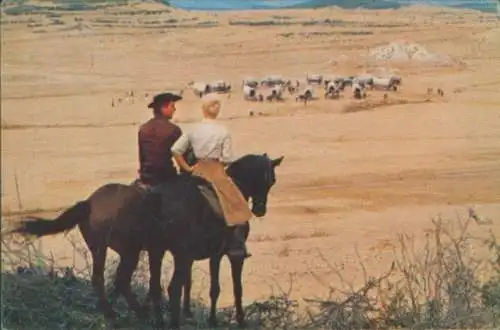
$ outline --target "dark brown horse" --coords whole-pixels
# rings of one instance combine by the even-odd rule
[[[184,311],[186,315],[190,314],[189,304],[191,280],[191,268],[194,260],[210,259],[211,289],[210,287],[211,309],[209,321],[213,326],[216,322],[215,313],[217,300],[220,290],[218,274],[220,262],[226,251],[226,243],[231,234],[232,228],[225,225],[224,220],[220,218],[200,192],[198,186],[207,183],[200,179],[184,175],[153,193],[145,194],[137,187],[119,184],[107,184],[98,189],[85,200],[77,203],[54,220],[48,220],[39,218],[23,220],[12,232],[27,235],[45,236],[60,233],[71,229],[78,225],[82,235],[92,255],[93,261],[92,283],[98,296],[100,305],[105,315],[110,318],[117,317],[106,297],[104,283],[104,270],[107,248],[110,247],[121,256],[115,279],[115,291],[125,297],[130,308],[141,316],[145,315],[146,310],[140,305],[131,289],[131,278],[137,266],[140,252],[145,249],[148,253],[150,269],[150,281],[149,296],[153,303],[157,326],[163,327],[163,318],[161,306],[162,289],[161,284],[161,266],[165,251],[169,250],[174,258],[174,273],[168,288],[170,311],[171,315],[170,328],[179,329],[180,310],[182,290],[184,285]],[[247,155],[232,163],[227,169],[228,175],[232,178],[247,200],[252,200],[252,212],[259,217],[264,216],[266,212],[268,194],[275,181],[275,167],[279,166],[284,158],[272,159],[265,155]],[[241,326],[244,321],[241,278],[244,258],[230,258],[232,271],[237,318]],[[246,226],[246,237],[250,227]]]

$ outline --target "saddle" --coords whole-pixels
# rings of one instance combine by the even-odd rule
[[[191,184],[195,185],[198,190],[203,198],[207,201],[215,215],[223,219],[224,215],[219,200],[215,191],[212,184],[206,180],[200,177],[188,174],[189,173],[184,173],[180,175],[181,179],[187,184]],[[163,184],[156,186],[149,186],[144,184],[138,179],[129,184],[139,190],[143,195],[145,197],[150,194],[156,194],[160,195],[163,189],[165,189],[168,185]]]
[[[181,170],[177,181],[166,184],[162,184],[155,186],[144,185],[139,179],[132,182],[131,185],[137,188],[142,193],[145,198],[148,195],[155,194],[159,197],[164,189],[169,189],[169,187],[179,184],[193,185],[197,188],[201,196],[207,201],[216,218],[224,219],[224,214],[216,192],[212,184],[208,181],[199,176],[193,175],[182,170]],[[189,165],[193,166],[197,163],[197,159],[191,146],[187,150],[183,155],[184,158]]]
[[[191,180],[193,184],[195,184],[199,191],[203,197],[207,201],[215,215],[223,219],[224,217],[223,211],[216,193],[214,188],[212,184],[206,180],[198,176],[193,175],[189,175],[186,180]]]
[[[201,194],[207,201],[211,207],[217,217],[224,218],[223,211],[218,198],[216,194],[215,190],[212,184],[206,180],[198,176],[192,175],[181,170],[181,175],[184,175],[187,179],[192,181],[197,187]],[[189,146],[185,153],[184,152],[183,157],[188,165],[193,166],[197,163],[197,159],[191,146]]]

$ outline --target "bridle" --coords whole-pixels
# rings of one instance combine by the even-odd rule
[[[258,206],[262,207],[265,206],[266,198],[262,197],[255,191],[245,192],[241,181],[234,177],[231,178],[243,195],[247,201],[251,198],[254,207]],[[261,156],[266,162],[267,167],[264,176],[264,182],[268,190],[274,182],[272,182],[273,176],[272,170],[273,168],[269,158],[265,155],[266,156]],[[227,174],[227,168],[226,171]]]

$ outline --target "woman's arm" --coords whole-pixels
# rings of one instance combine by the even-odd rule
[[[176,152],[172,152],[174,159],[179,167],[183,170],[190,173],[193,172],[193,167],[192,167],[188,164],[187,163],[181,154],[179,154]]]
[[[191,172],[193,171],[193,167],[192,167],[188,164],[187,163],[183,157],[183,155],[188,149],[190,145],[189,139],[187,135],[183,134],[174,144],[171,149],[172,155],[175,161],[179,167],[183,170],[187,172]]]
[[[230,164],[233,160],[232,144],[232,140],[230,135],[229,132],[225,135],[222,146],[222,157],[221,161],[225,166]]]

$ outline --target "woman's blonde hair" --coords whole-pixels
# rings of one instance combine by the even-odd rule
[[[220,105],[221,103],[219,96],[215,93],[211,93],[204,95],[202,98],[202,105],[201,105],[203,112],[213,117],[217,117],[219,113],[220,109],[220,107],[216,107],[213,105]]]

